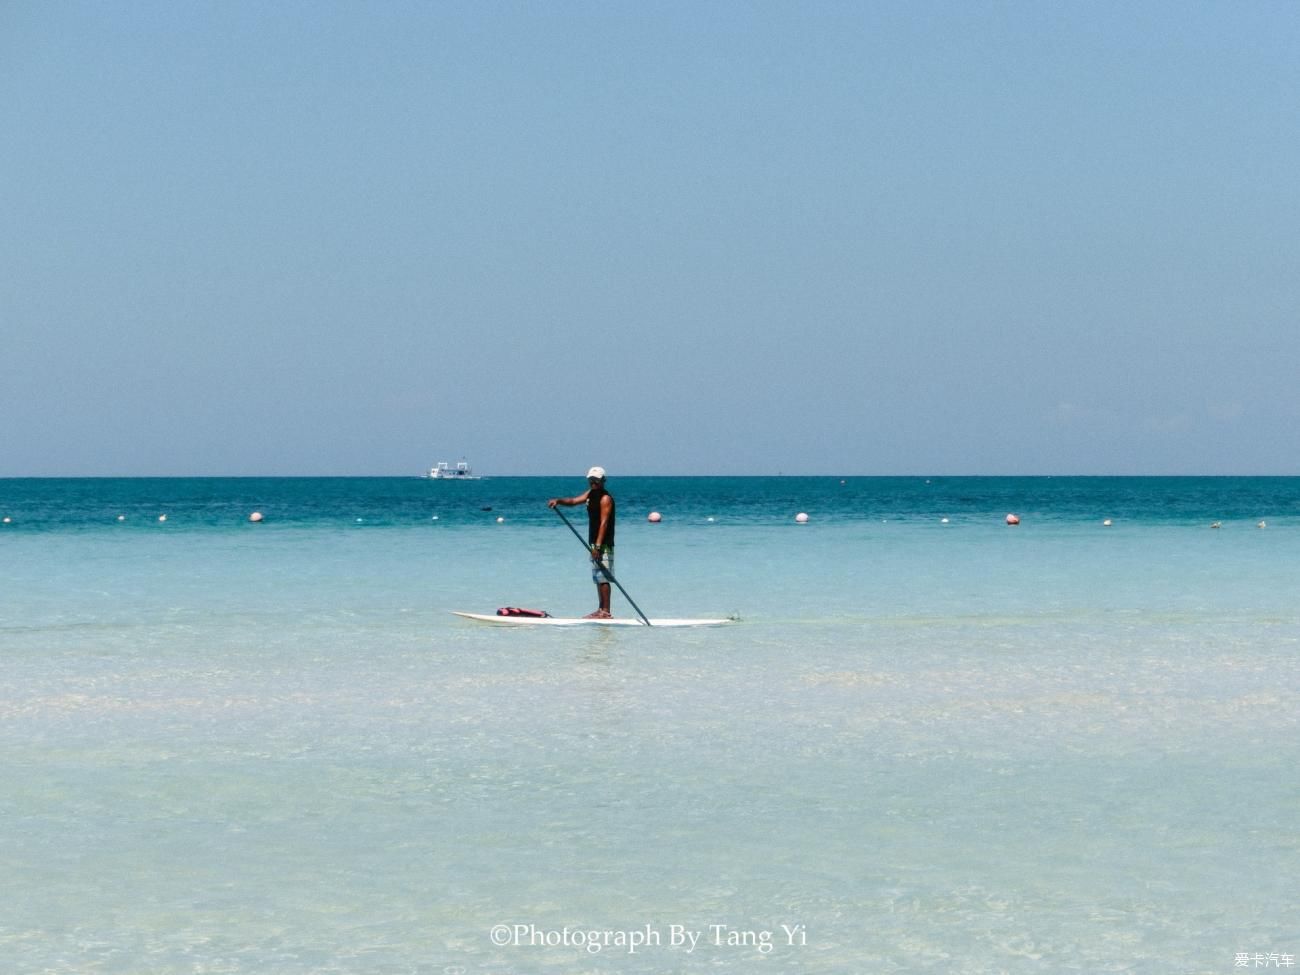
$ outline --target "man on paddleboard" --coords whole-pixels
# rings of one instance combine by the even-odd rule
[[[592,578],[597,587],[599,603],[599,608],[586,618],[611,618],[610,606],[611,588],[608,575],[601,571],[602,565],[612,576],[614,563],[615,521],[615,504],[613,496],[605,489],[606,473],[602,466],[591,467],[587,474],[588,490],[575,497],[549,500],[548,507],[553,509],[560,505],[570,507],[586,504],[589,525],[588,542],[592,564]]]

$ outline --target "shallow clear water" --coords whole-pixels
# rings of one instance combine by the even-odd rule
[[[697,479],[612,480],[621,507],[618,577],[649,616],[740,614],[739,625],[710,630],[505,630],[459,621],[448,612],[521,604],[576,615],[595,605],[581,547],[542,502],[582,488],[568,479],[284,481],[0,481],[0,659],[0,860],[10,893],[0,911],[0,970],[19,972],[493,973],[596,972],[1229,972],[1238,953],[1298,953],[1297,823],[1300,486],[1288,479]],[[637,930],[652,943],[588,950],[574,940]]]

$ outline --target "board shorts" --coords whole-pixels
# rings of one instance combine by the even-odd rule
[[[605,545],[601,549],[601,557],[600,562],[612,575],[614,570],[614,551],[612,546]],[[592,581],[598,585],[609,583],[609,578],[598,568],[593,559],[592,564]]]

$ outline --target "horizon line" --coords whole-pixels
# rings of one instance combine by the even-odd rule
[[[689,479],[730,478],[795,478],[879,480],[883,479],[1022,478],[1055,479],[1112,478],[1144,478],[1149,479],[1254,477],[1259,478],[1300,478],[1300,473],[978,473],[923,473],[889,474],[783,472],[756,474],[709,473],[703,474],[657,474],[633,472],[609,475],[611,481],[627,478],[666,478]],[[0,481],[35,480],[213,480],[263,479],[338,480],[348,479],[397,480],[436,480],[420,474],[307,474],[260,473],[256,474],[0,474]],[[548,479],[565,478],[582,479],[581,473],[505,473],[478,475],[472,480],[479,481],[508,478],[525,478]]]

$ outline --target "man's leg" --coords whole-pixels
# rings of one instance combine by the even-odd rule
[[[599,607],[595,612],[589,614],[589,618],[610,617],[611,591],[610,577],[601,568],[602,564],[612,575],[613,567],[613,551],[608,549],[603,553],[599,563],[593,562],[593,570],[592,577],[597,587]]]

